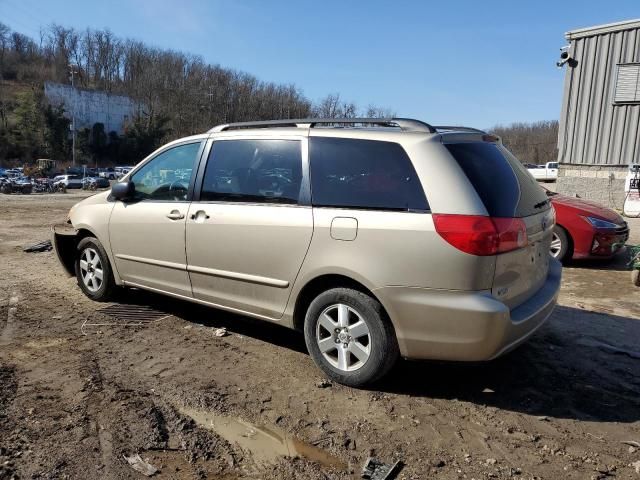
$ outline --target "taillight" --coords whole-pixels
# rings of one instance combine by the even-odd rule
[[[507,252],[526,246],[527,242],[526,226],[523,220],[518,218],[500,218],[470,215],[434,214],[433,219],[436,230],[440,236],[453,246],[462,251],[473,255],[486,256]]]

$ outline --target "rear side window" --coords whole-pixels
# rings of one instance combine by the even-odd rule
[[[490,216],[497,217],[524,217],[536,214],[549,208],[547,196],[544,191],[533,177],[519,161],[502,145],[476,142],[472,143],[445,144],[472,184],[483,202]]]
[[[302,167],[301,142],[296,140],[270,140],[227,140],[214,142],[205,172],[200,200],[205,201],[223,201],[261,203],[277,203],[298,204],[302,181]]]
[[[422,187],[411,162],[403,148],[398,143],[380,141],[323,137],[311,137],[310,142],[310,160],[312,195],[313,206],[324,207],[408,211],[425,211],[429,209]]]

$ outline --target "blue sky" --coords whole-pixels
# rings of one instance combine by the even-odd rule
[[[370,103],[389,108],[399,115],[419,118],[432,123],[473,125],[481,128],[518,121],[555,119],[559,118],[564,70],[556,69],[555,64],[567,30],[640,17],[639,0],[527,1],[474,1],[438,2],[398,0],[394,1],[316,0],[279,1],[241,0],[111,0],[102,2],[82,0],[0,0],[0,22],[37,39],[40,27],[53,23],[80,28],[110,28],[117,36],[139,39],[152,45],[197,54],[209,62],[249,72],[264,80],[296,84],[313,101],[333,91],[363,107]]]

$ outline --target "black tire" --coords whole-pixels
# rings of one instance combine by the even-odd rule
[[[567,231],[563,227],[556,225],[553,230],[553,233],[555,237],[553,241],[558,240],[560,243],[560,247],[556,255],[552,250],[551,254],[558,260],[562,262],[571,260],[573,252],[571,239]]]
[[[102,302],[109,301],[115,295],[116,285],[113,276],[112,269],[106,252],[100,242],[95,237],[84,237],[78,244],[76,252],[75,265],[75,270],[77,282],[84,294],[92,300]],[[84,277],[87,273],[81,265],[81,260],[88,258],[84,256],[85,252],[93,259],[95,259],[94,253],[99,259],[99,264],[94,264],[100,266],[102,280],[98,283],[97,277],[92,285],[91,279],[87,280],[89,284],[85,283]],[[97,268],[93,273],[97,274]]]
[[[377,300],[366,294],[350,288],[335,288],[323,292],[312,301],[307,310],[305,318],[304,331],[305,340],[309,353],[316,364],[332,381],[353,387],[360,387],[370,384],[383,377],[395,364],[399,356],[399,348],[393,327],[382,306]],[[354,317],[356,321],[363,320],[368,328],[368,358],[357,369],[350,371],[338,368],[328,360],[320,350],[317,338],[321,314],[338,305],[346,305],[350,312],[348,316]],[[340,344],[336,334],[336,356]],[[354,340],[349,340],[348,346]],[[358,362],[355,356],[350,357],[354,359]]]

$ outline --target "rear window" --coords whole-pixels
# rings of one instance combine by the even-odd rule
[[[504,147],[498,144],[476,142],[478,143],[462,143],[445,145],[462,169],[474,187],[491,217],[526,217],[550,209],[548,199],[543,189],[521,163]]]
[[[325,207],[423,212],[429,209],[422,187],[411,162],[403,148],[397,143],[381,141],[323,137],[312,137],[310,141],[310,155],[312,202],[314,206]]]

